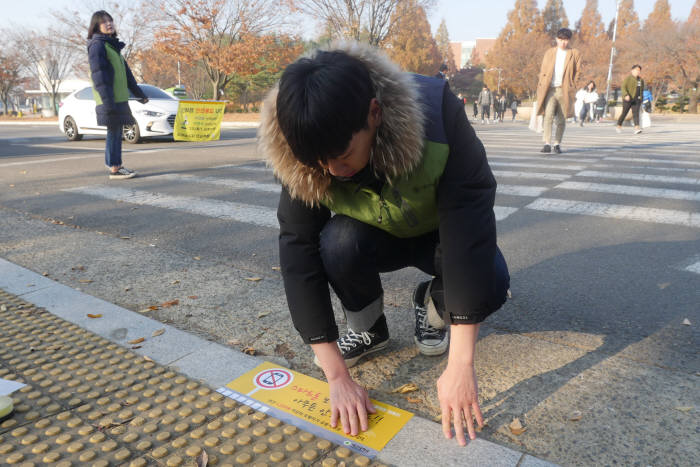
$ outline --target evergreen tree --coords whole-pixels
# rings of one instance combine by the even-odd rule
[[[435,41],[442,59],[442,62],[448,66],[448,73],[452,74],[458,69],[450,43],[448,31],[444,18],[440,24],[436,32]]]
[[[569,26],[568,18],[563,5],[563,0],[548,0],[542,12],[542,16],[544,25],[544,30],[550,37],[555,38],[558,30]]]

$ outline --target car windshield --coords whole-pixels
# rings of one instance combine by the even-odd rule
[[[174,100],[172,97],[160,89],[156,87],[148,85],[139,84],[140,88],[149,99],[161,99]],[[136,98],[130,91],[130,98],[134,99]]]

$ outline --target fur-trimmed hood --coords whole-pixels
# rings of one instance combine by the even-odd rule
[[[370,163],[376,176],[384,178],[391,184],[391,179],[411,172],[421,162],[424,136],[424,118],[416,84],[410,74],[403,72],[381,52],[369,46],[356,43],[339,43],[325,50],[340,50],[358,59],[366,65],[382,111],[382,122],[377,132]],[[274,86],[264,101],[259,132],[258,146],[275,175],[288,190],[292,198],[299,199],[312,206],[316,206],[327,197],[332,178],[329,172],[321,167],[315,168],[304,165],[295,158],[278,124],[276,110],[278,87]]]

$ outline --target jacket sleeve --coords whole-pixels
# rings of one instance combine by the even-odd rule
[[[126,61],[124,61],[125,68],[127,81],[127,86],[131,93],[138,98],[143,99],[147,97],[138,85]]]
[[[97,41],[90,44],[88,48],[88,57],[91,75],[91,79],[94,87],[101,99],[104,106],[108,110],[114,108],[114,92],[113,88],[114,76],[114,71],[112,66],[107,57],[105,46],[102,42]]]
[[[279,245],[280,263],[288,305],[294,326],[306,344],[326,342],[334,342],[339,336],[333,313],[327,279],[319,251],[320,232],[330,217],[330,212],[326,207],[310,208],[301,201],[292,199],[287,189],[283,187],[278,208],[278,218],[280,226]]]
[[[443,102],[443,117],[450,151],[447,163],[438,187],[439,232],[442,261],[442,276],[444,287],[446,308],[453,324],[470,324],[482,322],[496,308],[488,301],[493,300],[495,283],[494,259],[496,255],[496,222],[493,210],[496,190],[496,182],[487,161],[484,147],[469,124],[463,111],[459,111],[452,93],[446,90]]]

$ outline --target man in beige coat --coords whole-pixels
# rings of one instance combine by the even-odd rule
[[[567,48],[572,35],[571,29],[563,28],[557,32],[556,40],[557,45],[546,52],[542,61],[537,90],[537,115],[544,115],[544,146],[541,152],[549,154],[552,150],[552,145],[555,153],[561,153],[560,145],[564,132],[566,119],[574,116],[574,102],[576,90],[576,82],[580,70],[581,58],[579,50]],[[553,120],[556,120],[556,130],[554,140],[552,140],[552,128]]]

